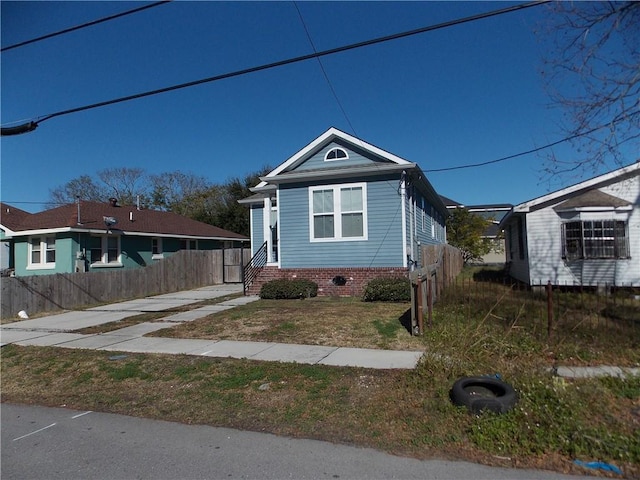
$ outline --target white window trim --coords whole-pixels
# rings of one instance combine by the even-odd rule
[[[349,156],[348,152],[344,149],[339,147],[334,147],[329,150],[325,153],[324,160],[326,162],[330,162],[348,160]],[[329,159],[328,157],[331,152],[335,151],[337,150],[341,151],[346,155],[345,157],[335,158]]]
[[[199,250],[199,244],[197,239],[183,238],[179,238],[180,244],[183,240],[186,244],[186,248],[179,248],[182,250],[188,250],[186,251],[195,250]],[[191,248],[191,242],[195,240],[195,248]]]
[[[44,235],[40,236],[36,236],[29,238],[28,243],[28,261],[27,265],[26,270],[30,270],[55,269],[55,262],[46,262],[47,245],[48,245],[47,239],[53,238],[54,244],[54,252],[55,250],[55,245],[56,241],[55,236],[49,235]],[[40,254],[41,263],[32,263],[32,240],[39,237],[40,241]]]
[[[97,262],[90,263],[90,268],[99,268],[122,267],[123,265],[121,259],[122,252],[121,249],[121,240],[120,236],[112,235],[102,235],[98,237],[101,241],[101,261]],[[117,238],[117,260],[114,262],[105,262],[105,259],[108,258],[108,238]]]
[[[363,182],[360,183],[338,184],[309,187],[309,238],[311,243],[322,243],[352,241],[368,241],[367,184]],[[346,188],[362,188],[363,204],[362,212],[363,216],[363,235],[359,237],[342,237],[342,212],[340,190]],[[334,190],[334,209],[333,213],[334,219],[334,237],[328,238],[314,238],[314,223],[313,200],[313,192],[322,190]]]
[[[163,251],[163,248],[162,237],[153,237],[152,240],[152,260],[164,259]],[[153,241],[157,242],[158,249],[158,253],[153,253]]]

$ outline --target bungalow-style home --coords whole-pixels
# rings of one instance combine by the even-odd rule
[[[143,267],[180,250],[190,249],[207,250],[228,247],[237,247],[249,240],[244,236],[170,212],[141,209],[131,206],[120,206],[113,197],[108,203],[81,201],[33,214],[22,212],[7,204],[2,204],[0,227],[3,232],[3,241],[11,242],[12,262],[15,276],[22,276],[93,271],[118,268],[129,269]]]
[[[255,194],[239,202],[250,206],[252,252],[256,258],[263,255],[265,264],[249,291],[256,292],[264,281],[276,278],[306,278],[319,284],[319,294],[359,294],[364,285],[372,278],[386,276],[405,276],[410,269],[421,265],[420,245],[446,243],[445,219],[448,214],[444,204],[416,163],[406,160],[335,128],[329,129],[298,151],[261,179],[260,183],[251,189]]]
[[[514,278],[530,285],[546,284],[576,286],[640,286],[640,162],[631,165],[517,205],[504,217],[499,226],[505,233],[509,273]]]
[[[13,243],[7,238],[13,231],[17,230],[19,225],[30,213],[15,207],[0,202],[0,271],[3,275],[13,270],[14,264]]]
[[[506,255],[504,238],[501,233],[498,227],[500,222],[511,209],[514,206],[510,204],[493,204],[473,205],[467,206],[441,195],[441,198],[449,210],[457,208],[464,208],[490,222],[483,234],[482,237],[490,242],[491,246],[490,252],[483,256],[478,263],[484,265],[504,265],[506,261]]]

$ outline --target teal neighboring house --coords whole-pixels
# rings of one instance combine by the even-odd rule
[[[3,203],[0,219],[1,240],[8,254],[8,268],[13,269],[14,276],[24,276],[93,271],[108,269],[130,269],[143,267],[181,250],[207,250],[240,247],[250,240],[244,236],[170,212],[140,209],[135,206],[122,206],[113,198],[106,203],[83,201],[32,214]]]
[[[265,258],[258,274],[248,290],[253,293],[266,281],[276,278],[305,278],[318,282],[320,294],[358,295],[365,283],[373,277],[406,275],[408,271],[422,265],[421,246],[446,243],[445,219],[448,215],[447,208],[417,164],[404,159],[335,128],[330,128],[262,178],[260,183],[251,189],[254,195],[239,201],[250,208],[252,254],[257,258]]]

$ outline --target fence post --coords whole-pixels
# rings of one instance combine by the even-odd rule
[[[418,331],[418,335],[423,335],[423,295],[422,280],[421,276],[418,276],[417,280],[417,284],[416,291],[417,295],[416,302],[417,300],[416,312],[416,316]]]
[[[551,340],[553,321],[553,301],[552,288],[551,281],[549,280],[546,287],[547,295],[547,326],[548,340]]]
[[[430,276],[427,281],[427,302],[428,316],[428,320],[429,328],[433,328],[432,312],[433,302],[432,291],[432,279]]]

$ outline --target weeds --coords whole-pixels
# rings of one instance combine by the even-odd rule
[[[115,362],[101,352],[6,345],[0,351],[2,362],[2,400],[78,408],[261,431],[354,444],[422,458],[437,456],[466,459],[511,466],[538,467],[580,473],[572,459],[599,460],[616,464],[630,477],[640,476],[640,377],[566,380],[551,376],[550,368],[556,365],[607,364],[625,366],[640,365],[637,327],[601,321],[605,304],[570,296],[560,302],[562,317],[549,340],[544,322],[536,317],[540,300],[509,285],[472,286],[445,294],[435,306],[433,327],[417,338],[401,326],[407,306],[360,302],[352,299],[308,299],[302,301],[261,301],[166,331],[164,335],[245,339],[261,339],[346,346],[424,349],[426,353],[415,371],[386,371],[183,356],[130,354]],[[451,403],[448,390],[460,376],[497,374],[514,387],[520,399],[514,408],[506,414],[473,415]],[[474,276],[466,272],[466,281],[471,282]],[[585,308],[588,303],[601,309]]]

